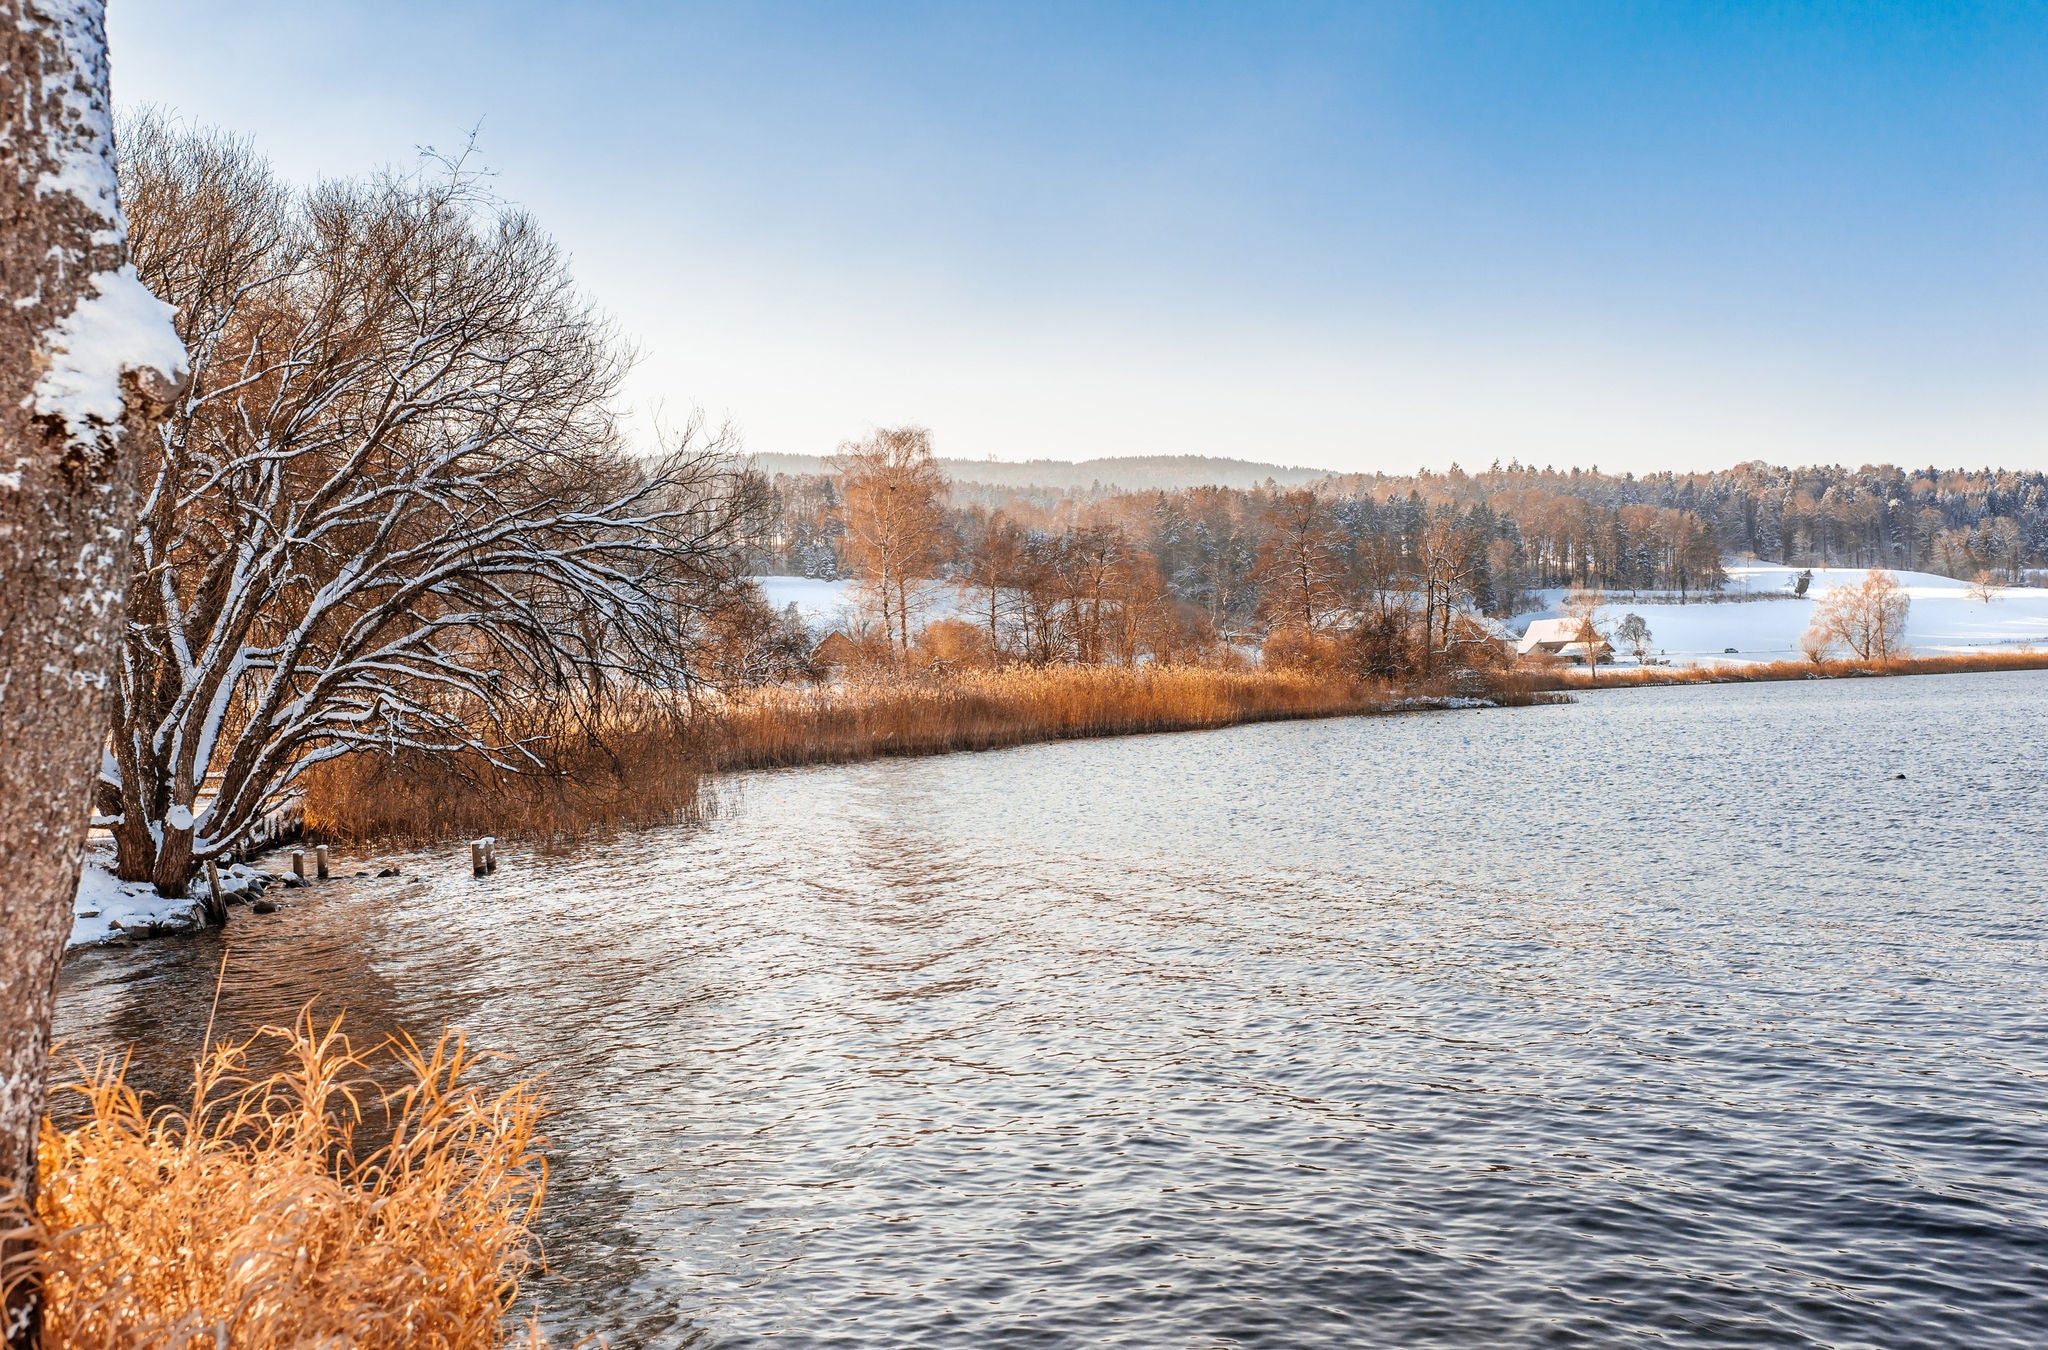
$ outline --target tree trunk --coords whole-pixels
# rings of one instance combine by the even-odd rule
[[[116,200],[102,7],[98,0],[0,0],[0,97],[8,121],[0,145],[0,391],[0,659],[0,953],[0,1188],[32,1198],[56,980],[69,932],[88,809],[107,733],[107,693],[127,580],[137,444],[174,392],[170,380],[183,372],[166,311],[124,270],[128,252]],[[0,1312],[11,1345],[31,1345],[37,1332],[33,1290]]]

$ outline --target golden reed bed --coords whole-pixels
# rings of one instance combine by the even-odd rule
[[[310,835],[340,843],[434,842],[489,834],[558,846],[616,830],[689,819],[700,809],[702,780],[709,773],[995,748],[1048,740],[1213,728],[1254,722],[1390,712],[1454,692],[1514,705],[1581,689],[2048,668],[2048,651],[1905,658],[1886,662],[1796,660],[1756,665],[1583,669],[1560,666],[1468,675],[1463,683],[1400,687],[1299,670],[1182,666],[1021,668],[752,691],[686,718],[653,708],[613,711],[600,727],[552,739],[546,752],[555,772],[528,776],[367,754],[331,762],[309,776],[304,819]]]
[[[123,1066],[102,1063],[61,1093],[82,1108],[74,1124],[44,1123],[40,1147],[40,1190],[32,1218],[14,1206],[0,1221],[19,1242],[6,1276],[15,1284],[31,1276],[42,1288],[44,1350],[271,1350],[284,1347],[345,1346],[358,1350],[488,1350],[513,1340],[539,1345],[537,1329],[518,1330],[507,1315],[536,1252],[530,1226],[545,1190],[540,1094],[530,1082],[491,1092],[472,1082],[477,1059],[454,1033],[429,1049],[396,1042],[371,1055],[354,1050],[336,1022],[320,1028],[308,1016],[294,1029],[269,1028],[244,1044],[217,1048],[197,1066],[189,1109],[150,1109],[123,1080]],[[275,1072],[250,1075],[252,1052],[283,1063]],[[373,1070],[402,1083],[385,1095],[364,1080]],[[358,1150],[358,1133],[375,1129],[376,1147]]]
[[[1545,687],[1574,691],[1591,687],[1627,687],[1714,683],[1770,682],[1793,680],[1963,673],[2048,669],[2048,651],[2021,650],[2006,652],[1896,658],[1880,661],[1832,660],[1816,663],[1805,658],[1763,663],[1664,667],[1607,667],[1593,675],[1580,668],[1556,668],[1541,677]]]
[[[323,765],[308,776],[304,818],[308,834],[338,843],[434,842],[486,835],[560,842],[623,828],[690,818],[698,810],[701,780],[707,773],[993,748],[1057,739],[1211,728],[1258,721],[1328,717],[1395,710],[1415,697],[1444,692],[1434,686],[1399,688],[1292,670],[1229,670],[1189,666],[1099,667],[1063,666],[865,680],[824,687],[779,687],[747,692],[685,719],[659,709],[613,711],[595,732],[553,738],[545,754],[558,771],[529,777],[365,753]],[[1530,701],[1530,681],[1500,674],[1465,691],[1507,702]]]

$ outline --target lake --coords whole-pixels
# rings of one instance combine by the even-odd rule
[[[630,1346],[2038,1346],[2048,1342],[2047,673],[2002,674],[1596,692],[1568,705],[1291,723],[748,776],[730,784],[713,819],[541,860],[506,847],[497,876],[473,881],[464,850],[404,855],[402,878],[328,883],[268,918],[235,911],[220,1023],[237,1035],[315,999],[363,1033],[456,1025],[554,1084],[553,1181],[544,1229],[551,1269],[530,1287],[548,1325]],[[136,1043],[140,1081],[175,1085],[198,1046],[222,953],[215,935],[76,954],[65,968],[58,1029],[72,1055]]]

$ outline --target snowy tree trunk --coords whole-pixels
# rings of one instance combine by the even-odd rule
[[[184,359],[164,308],[134,279],[117,202],[102,7],[98,0],[0,0],[0,281],[0,558],[0,875],[0,1152],[0,1187],[32,1193],[55,984],[70,926],[90,793],[106,742],[109,665],[119,637],[134,494],[134,446],[174,392]],[[28,1343],[34,1322],[28,1305],[6,1309],[10,1344]]]

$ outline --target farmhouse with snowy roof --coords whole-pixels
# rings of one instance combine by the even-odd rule
[[[1537,620],[1531,623],[1517,645],[1517,655],[1542,653],[1582,662],[1587,658],[1586,644],[1580,641],[1584,620],[1568,617]],[[1596,658],[1601,661],[1610,660],[1613,649],[1603,636],[1597,644]]]

